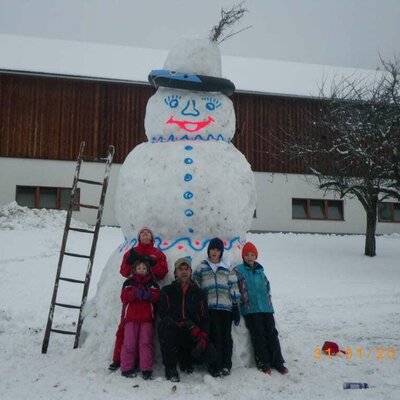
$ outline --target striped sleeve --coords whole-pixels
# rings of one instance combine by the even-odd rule
[[[192,275],[192,278],[195,283],[201,288],[202,288],[202,264],[199,264],[196,268]]]
[[[232,270],[231,270],[228,276],[228,281],[229,291],[232,302],[233,303],[235,303],[240,304],[241,294],[239,290],[238,280],[238,276],[235,269],[234,269]]]

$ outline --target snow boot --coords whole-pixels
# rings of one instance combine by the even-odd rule
[[[127,371],[123,371],[122,370],[121,375],[127,378],[132,378],[137,376],[136,373],[134,369],[132,369]]]
[[[119,369],[120,367],[120,361],[113,361],[108,367],[109,370],[111,371],[115,371]]]
[[[212,377],[217,378],[222,377],[222,375],[223,375],[221,370],[213,368],[209,368],[209,373]]]
[[[180,377],[177,371],[176,367],[172,367],[168,368],[166,366],[165,371],[165,373],[166,379],[171,381],[172,382],[180,382]]]
[[[288,373],[288,369],[282,364],[283,365],[276,366],[275,369],[280,373],[283,375],[286,375]]]
[[[229,368],[222,368],[221,372],[222,374],[222,376],[229,376],[231,372]]]
[[[259,370],[265,374],[270,375],[271,375],[271,370],[270,366],[265,364],[266,365],[260,365],[258,368]]]
[[[148,371],[143,371],[142,374],[142,378],[145,380],[151,380],[152,378],[152,371],[150,370]]]

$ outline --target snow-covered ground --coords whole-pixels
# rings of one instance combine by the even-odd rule
[[[340,399],[344,398],[365,399],[400,399],[400,235],[382,236],[377,238],[377,256],[369,259],[363,255],[363,236],[310,235],[306,234],[250,234],[249,238],[259,249],[260,259],[271,282],[277,323],[289,375],[282,376],[273,371],[272,376],[265,376],[256,370],[253,365],[233,369],[231,376],[221,379],[213,379],[202,370],[189,376],[181,373],[181,383],[174,385],[165,380],[159,359],[154,367],[154,381],[144,381],[139,377],[129,380],[107,370],[107,366],[111,359],[111,348],[97,352],[84,347],[72,351],[72,337],[52,334],[47,355],[41,354],[41,347],[56,270],[65,214],[58,212],[34,211],[11,206],[0,208],[0,396],[1,400],[35,399],[73,399],[82,398],[89,400],[140,398],[142,400],[173,398],[178,399]],[[93,297],[102,271],[110,256],[123,240],[121,229],[104,227],[100,233],[89,297]],[[319,357],[318,350],[325,340],[335,341],[343,348],[349,347],[353,352],[352,356]],[[249,349],[243,321],[236,337],[234,350],[236,357]],[[69,241],[70,249],[88,251],[90,238],[84,238],[78,234]],[[371,386],[366,390],[343,390],[342,385],[345,381],[366,382]],[[79,285],[75,285],[66,292],[65,297],[79,299]],[[64,313],[56,324],[72,324],[73,319]]]

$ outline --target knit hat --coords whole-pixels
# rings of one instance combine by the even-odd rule
[[[137,239],[140,244],[140,234],[144,231],[148,231],[151,235],[151,242],[154,242],[154,235],[151,229],[145,226],[146,227],[142,227],[138,232],[137,237]]]
[[[182,257],[175,261],[174,266],[175,269],[182,265],[183,264],[187,264],[191,269],[191,260],[187,257]]]
[[[224,245],[222,240],[216,237],[216,238],[211,239],[209,244],[208,246],[207,253],[208,257],[210,254],[210,250],[213,249],[218,249],[221,253],[220,257],[222,258],[222,257],[224,250]]]
[[[246,242],[242,249],[242,259],[248,253],[254,253],[257,259],[258,257],[258,251],[254,244],[250,242]]]

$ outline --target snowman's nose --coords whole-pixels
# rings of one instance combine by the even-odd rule
[[[188,100],[184,108],[181,112],[184,115],[196,116],[196,117],[200,115],[200,112],[197,110],[195,100]]]

